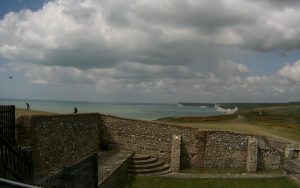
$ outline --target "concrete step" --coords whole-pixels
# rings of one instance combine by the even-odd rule
[[[151,164],[157,162],[158,159],[153,157],[148,158],[150,159],[137,160],[133,159],[130,161],[130,165],[136,165]]]
[[[128,175],[141,176],[158,176],[168,174],[173,172],[169,169],[159,172],[156,172],[144,174],[130,174]]]
[[[160,172],[167,171],[169,169],[169,165],[167,164],[162,165],[164,166],[154,167],[156,168],[144,169],[128,169],[128,173],[131,174],[147,174]]]
[[[132,156],[132,160],[146,160],[151,158],[151,156],[149,155],[139,154],[135,154]]]
[[[168,174],[172,172],[170,169],[168,169],[163,171],[150,173],[144,174],[138,174],[144,176],[150,175],[148,176],[157,175],[161,175]]]
[[[164,164],[163,162],[158,160],[158,161],[152,163],[146,164],[132,164],[132,162],[129,166],[129,169],[148,169],[157,167],[165,165]]]

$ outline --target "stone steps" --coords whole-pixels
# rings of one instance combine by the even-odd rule
[[[163,165],[163,162],[158,160],[156,162],[145,164],[136,164],[133,162],[134,163],[130,163],[129,167],[133,169],[147,169],[152,168],[159,167]]]
[[[168,164],[164,164],[161,166],[152,168],[138,169],[131,169],[129,168],[128,172],[131,174],[148,174],[152,173],[163,172],[169,169],[169,165]]]
[[[142,165],[151,164],[156,162],[159,160],[157,158],[151,157],[150,159],[140,160],[138,160],[132,159],[130,164],[137,165]]]
[[[159,160],[156,158],[149,156],[151,155],[146,155],[136,154],[134,155],[133,155],[129,164],[128,171],[129,174],[152,174],[159,175],[163,174],[170,173],[169,168],[171,167],[167,164],[164,164],[164,162]]]
[[[150,155],[136,154],[135,153],[132,157],[135,161],[146,160],[150,159],[152,157]]]

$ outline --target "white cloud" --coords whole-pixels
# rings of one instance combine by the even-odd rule
[[[248,67],[242,64],[237,64],[230,61],[221,61],[220,63],[219,61],[218,69],[217,69],[220,73],[231,74],[243,74],[249,72],[249,71]]]
[[[197,63],[203,67],[212,66],[202,59],[214,62],[216,57],[218,61],[228,58],[208,55],[207,51],[213,54],[219,51],[220,45],[227,46],[227,49],[240,46],[256,50],[267,50],[276,48],[285,51],[299,48],[300,29],[297,18],[300,17],[298,8],[277,9],[271,6],[267,7],[257,2],[242,0],[228,0],[176,1],[160,1],[132,0],[128,1],[110,0],[101,1],[91,0],[80,1],[76,0],[57,0],[48,2],[42,9],[37,11],[23,10],[17,13],[8,13],[0,22],[0,55],[8,60],[13,61],[84,68],[111,67],[117,63],[126,61],[147,64],[180,64]]]
[[[300,82],[300,60],[296,62],[295,63],[290,65],[288,64],[289,65],[284,65],[284,67],[282,67],[279,71],[279,75],[283,76],[282,77],[290,79],[290,80]]]
[[[172,101],[189,100],[193,101],[232,100],[254,100],[258,98],[273,100],[277,97],[286,98],[297,95],[300,90],[300,61],[283,67],[269,76],[263,75],[253,75],[250,69],[241,61],[236,63],[234,59],[243,59],[242,55],[248,52],[247,50],[263,52],[274,49],[278,54],[300,49],[300,27],[298,23],[300,4],[293,0],[283,3],[277,0],[252,1],[246,0],[188,0],[184,1],[136,0],[105,0],[101,1],[93,0],[51,0],[38,11],[23,10],[19,12],[6,14],[0,22],[0,58],[5,60],[6,64],[0,64],[0,73],[13,72],[23,75],[31,85],[53,88],[57,86],[64,88],[68,86],[77,89],[81,87],[90,87],[90,91],[96,96],[100,93],[105,93],[105,97],[126,98],[133,100],[147,100]]]

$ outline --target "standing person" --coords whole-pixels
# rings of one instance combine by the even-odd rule
[[[27,105],[26,109],[29,110],[30,110],[30,106],[29,103],[26,102],[26,107]]]
[[[74,109],[74,114],[77,114],[78,112],[78,110],[76,106]]]

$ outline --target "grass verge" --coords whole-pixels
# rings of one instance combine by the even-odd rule
[[[238,174],[245,173],[248,171],[244,168],[195,168],[191,169],[185,169],[181,170],[181,173],[192,173],[209,174]]]
[[[276,188],[299,188],[299,186],[292,180],[286,177],[276,178],[250,178],[246,179],[242,178],[228,179],[201,179],[189,178],[191,179],[183,178],[176,178],[162,177],[140,176],[129,176],[125,188],[184,188],[194,188],[198,187],[205,188],[265,188],[269,187]]]
[[[188,169],[184,169],[179,172],[184,173],[188,173],[205,174],[238,174],[247,173],[247,172],[246,168],[190,168]],[[270,173],[275,174],[282,174],[282,169],[260,169],[255,173],[262,174],[266,174]]]

